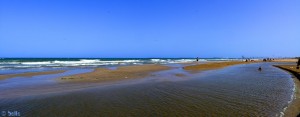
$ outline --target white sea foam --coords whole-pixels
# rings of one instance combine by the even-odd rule
[[[23,65],[21,66],[14,66],[14,68],[29,68],[40,67],[42,66],[37,65],[39,66],[31,66]]]
[[[79,61],[55,61],[52,63],[57,64],[94,64],[101,63],[108,64],[123,63],[127,63],[140,62],[140,60],[123,60],[113,61],[109,61],[93,60],[85,60],[83,59]]]
[[[51,62],[49,61],[45,62],[23,62],[20,64],[29,65],[40,65],[47,64],[51,64]]]
[[[136,62],[142,62],[139,60],[124,60],[124,62],[133,62],[131,63]]]
[[[0,64],[21,64],[21,62],[0,62]]]
[[[167,60],[157,59],[151,59],[151,62],[165,62]]]
[[[294,81],[293,83],[293,89],[292,90],[293,92],[291,96],[289,101],[287,102],[287,106],[282,109],[284,110],[280,112],[280,117],[283,117],[284,115],[284,113],[293,100],[296,99],[296,93],[295,95],[296,91],[296,85]]]
[[[173,61],[179,63],[192,62],[196,60],[194,59],[181,59],[179,60],[178,60]]]

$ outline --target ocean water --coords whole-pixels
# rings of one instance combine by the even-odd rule
[[[134,65],[153,64],[161,64],[165,65],[166,64],[187,63],[192,62],[197,60],[194,58],[0,58],[0,75],[3,74],[12,74],[30,72],[48,71],[59,70],[67,70],[75,68],[90,68],[103,67],[114,68],[120,66]],[[200,62],[219,61],[241,60],[243,59],[233,58],[228,59],[220,58],[207,58],[205,59],[199,59]]]
[[[68,84],[58,84],[45,88],[39,87],[0,89],[0,95],[10,95],[10,93],[15,93],[19,91],[22,95],[11,98],[0,97],[0,110],[18,111],[24,116],[47,116],[51,117],[56,116],[136,116],[270,116],[274,117],[284,115],[284,110],[292,99],[294,88],[294,83],[289,74],[271,65],[275,63],[256,63],[254,64],[237,65],[220,69],[201,72],[192,74],[175,65],[174,69],[157,72],[146,78],[118,82],[110,84],[79,84],[74,85]],[[174,74],[179,73],[186,75],[183,77],[179,77]],[[256,69],[260,66],[264,69],[261,72]],[[49,77],[43,76],[38,79],[45,77],[49,80]],[[52,93],[45,93],[45,90]]]
[[[147,64],[162,64],[177,63],[181,63],[192,62],[196,60],[195,58],[0,58],[0,70],[2,69],[6,69],[27,68],[31,68],[52,67],[59,67],[90,66],[100,66],[119,65],[126,65]],[[240,60],[242,59],[237,59],[231,58],[233,59],[212,58],[209,58],[207,59],[199,59],[199,61],[221,61],[236,60]]]

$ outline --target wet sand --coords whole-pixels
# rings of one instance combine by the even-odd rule
[[[296,117],[297,115],[300,116],[300,69],[296,69],[296,65],[273,65],[286,71],[287,71],[293,75],[293,78],[295,85],[296,88],[295,89],[294,99],[293,100],[287,109],[285,113],[285,116],[288,117]]]
[[[18,77],[30,77],[39,75],[54,74],[62,73],[66,71],[67,70],[59,70],[57,71],[52,71],[38,72],[32,72],[17,74],[10,74],[0,75],[0,80],[1,80],[9,78]]]
[[[248,64],[253,63],[262,62],[262,60],[258,60],[254,61],[247,61],[249,62],[241,61],[234,61],[218,62],[210,62],[202,64],[194,65],[189,65],[184,67],[183,69],[192,71],[205,70],[209,70],[222,68],[234,65],[243,64]],[[297,62],[297,59],[275,59],[271,61],[266,61],[269,62]]]
[[[96,85],[92,86],[88,85],[82,86],[83,82],[75,83],[63,83],[55,85],[56,89],[50,91],[51,86],[45,87],[43,92],[48,94],[39,94],[24,96],[18,96],[11,98],[4,98],[0,97],[0,110],[6,110],[19,111],[22,116],[47,116],[51,117],[56,116],[278,116],[286,105],[292,91],[290,91],[293,82],[289,74],[279,69],[272,67],[272,63],[259,63],[255,64],[238,65],[216,70],[187,75],[185,80],[173,80],[177,77],[170,77],[170,73],[180,73],[185,71],[181,67],[172,72],[173,69],[163,71],[159,74],[154,73],[155,77],[151,74],[149,78],[128,80],[131,82],[120,82],[120,84],[113,84],[105,86]],[[265,69],[261,72],[257,71],[257,66],[261,66]],[[68,92],[56,93],[58,91],[67,90],[70,89]],[[42,88],[31,87],[39,92]],[[19,92],[25,92],[24,87]],[[77,85],[70,88],[70,84]],[[138,80],[143,81],[132,84]],[[74,88],[82,89],[84,90],[74,90]],[[17,93],[10,90],[10,93]],[[119,71],[117,69],[111,71]],[[123,68],[126,72],[128,70]]]
[[[234,65],[243,64],[255,63],[256,62],[252,62],[236,61],[232,61],[228,62],[214,62],[201,64],[188,66],[187,66],[182,69],[195,71],[198,70],[209,70],[222,68]]]
[[[118,67],[118,68],[114,70],[105,68],[96,68],[93,72],[81,74],[74,75],[60,78],[61,81],[69,81],[92,82],[90,81],[95,82],[112,81],[128,79],[141,78],[145,77],[149,75],[153,72],[165,70],[170,69],[169,67],[160,65],[155,65],[151,64],[153,65],[144,65],[130,66],[126,66]]]
[[[7,97],[0,100],[0,109],[11,109],[20,111],[22,115],[51,116],[93,116],[97,115],[108,116],[150,116],[148,115],[157,116],[231,116],[278,116],[280,111],[287,105],[286,100],[293,94],[290,87],[293,82],[288,73],[273,67],[271,62],[260,62],[262,63],[234,61],[236,62],[217,62],[194,65],[180,66],[175,68],[161,65],[150,65],[124,66],[114,69],[98,68],[91,72],[62,77],[58,79],[58,84],[18,89],[12,90],[12,89],[0,91],[0,94]],[[191,70],[213,70],[194,74],[189,74],[188,70],[182,68],[188,68],[191,66],[196,67]],[[290,108],[296,108],[300,105],[293,106],[294,100],[291,105],[286,111],[286,116],[293,116],[296,111],[290,111]],[[105,81],[122,81],[117,84],[115,83],[104,86],[99,84]],[[173,80],[177,77],[187,77],[183,80]],[[262,72],[256,71],[259,66],[264,68]],[[162,74],[156,74],[153,72],[166,72]],[[174,73],[176,77],[170,76],[170,73]],[[173,72],[167,72],[174,69],[178,69]],[[132,79],[124,82],[125,79]],[[239,64],[249,64],[247,65],[237,65]],[[137,80],[143,80],[138,83]],[[25,94],[17,94],[21,92]],[[14,95],[9,95],[13,92]],[[181,74],[186,72],[188,74]],[[130,83],[137,82],[134,84]]]
[[[297,59],[276,59],[272,60],[272,62],[297,62],[299,60]]]

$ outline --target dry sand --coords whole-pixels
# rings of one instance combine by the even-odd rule
[[[0,80],[6,79],[6,78],[21,77],[30,77],[38,75],[54,74],[62,73],[66,71],[64,70],[59,70],[57,71],[52,71],[38,72],[32,72],[17,74],[10,74],[0,75]]]
[[[242,64],[254,63],[256,62],[252,62],[236,61],[228,61],[224,62],[214,62],[201,64],[188,66],[187,66],[182,69],[189,70],[194,70],[192,71],[199,70],[209,70],[222,68],[233,65]]]
[[[249,62],[241,61],[233,61],[217,62],[210,62],[202,64],[194,65],[192,65],[184,67],[185,70],[195,70],[193,71],[200,70],[209,70],[222,68],[233,65],[242,64],[247,64],[251,63],[262,62],[262,60],[256,60],[254,61],[247,61]],[[275,59],[271,61],[266,61],[269,62],[296,62],[299,60],[297,59]]]
[[[300,73],[300,69],[295,68],[297,67],[296,64],[294,65],[273,65],[275,66],[290,72],[294,75],[299,75]]]
[[[170,67],[159,65],[140,65],[136,66],[123,66],[118,68],[114,70],[103,68],[96,68],[93,72],[80,74],[64,77],[61,78],[61,80],[66,81],[93,81],[97,82],[108,81],[112,81],[126,79],[141,78],[145,77],[149,75],[153,72],[170,69],[168,68]]]
[[[272,60],[272,62],[297,62],[299,60],[297,59],[276,59]]]
[[[273,65],[275,66],[282,69],[287,71],[291,73],[294,77],[293,78],[296,88],[295,89],[294,99],[287,109],[286,108],[285,115],[287,117],[296,117],[297,115],[300,116],[300,69],[296,69],[296,65]]]

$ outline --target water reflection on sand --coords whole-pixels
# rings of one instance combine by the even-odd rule
[[[257,63],[255,64],[239,65],[228,67],[223,69],[206,71],[198,73],[190,73],[183,70],[177,65],[173,65],[174,69],[154,73],[147,78],[122,81],[111,83],[105,83],[99,84],[95,83],[75,84],[64,84],[58,83],[50,85],[38,86],[43,88],[32,87],[27,89],[10,89],[1,87],[0,98],[0,110],[16,110],[20,111],[21,115],[34,116],[275,116],[280,114],[287,105],[293,93],[293,81],[287,73],[274,67],[273,68],[271,63]],[[10,95],[16,91],[32,93],[36,95],[26,95],[19,93],[21,97]],[[262,66],[263,70],[261,72],[257,71],[258,66]]]

